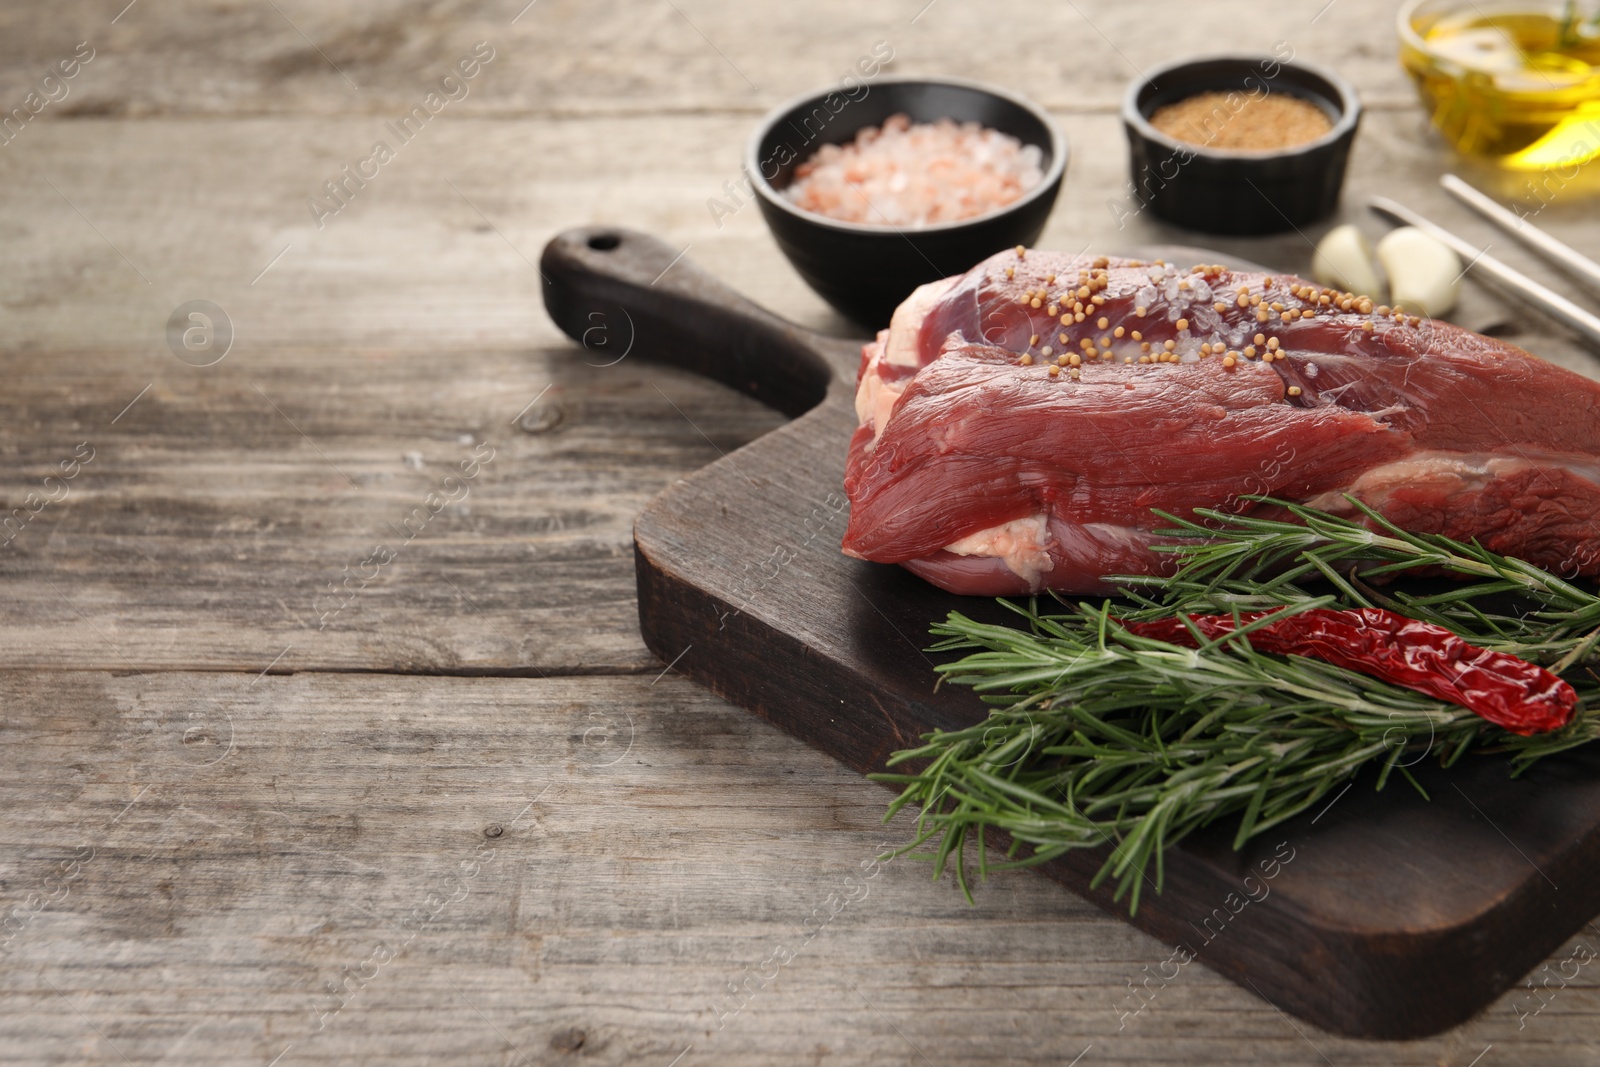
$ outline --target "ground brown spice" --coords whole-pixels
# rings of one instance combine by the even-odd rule
[[[1322,110],[1309,102],[1285,93],[1274,93],[1255,98],[1236,92],[1202,92],[1161,108],[1149,119],[1156,129],[1178,140],[1213,148],[1252,151],[1286,148],[1317,139],[1332,129],[1332,123]]]

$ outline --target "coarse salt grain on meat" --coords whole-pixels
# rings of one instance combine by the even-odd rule
[[[784,193],[797,207],[838,220],[865,224],[913,228],[974,217],[1014,202],[1043,180],[1041,148],[973,122],[958,124],[948,119],[913,125],[907,115],[897,113],[881,126],[861,129],[854,141],[841,145],[826,144],[795,170],[795,179]]]

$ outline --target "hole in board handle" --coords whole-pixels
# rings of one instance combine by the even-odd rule
[[[610,233],[601,233],[590,236],[587,242],[589,248],[598,251],[610,251],[619,247],[621,240],[618,235]]]

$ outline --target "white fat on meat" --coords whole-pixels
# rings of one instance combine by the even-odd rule
[[[1392,491],[1428,484],[1448,486],[1456,493],[1477,492],[1499,479],[1512,477],[1534,466],[1560,468],[1600,485],[1600,465],[1574,456],[1555,456],[1539,453],[1511,456],[1495,453],[1464,453],[1441,451],[1423,451],[1390,463],[1375,466],[1363,472],[1347,486],[1319,495],[1306,502],[1310,507],[1337,511],[1347,507],[1343,494],[1354,493],[1371,505],[1380,507]]]
[[[861,374],[855,401],[858,425],[871,425],[874,431],[873,444],[880,437],[896,402],[903,393],[905,379],[898,382],[885,381],[879,371],[883,364],[915,368],[921,363],[918,345],[922,323],[928,313],[951,288],[961,280],[959,276],[939,280],[919,287],[895,310],[888,330],[878,332],[876,340],[863,348],[867,361]]]
[[[896,309],[891,319],[884,357],[891,364],[914,367],[921,363],[918,345],[922,323],[930,311],[962,280],[962,276],[953,276],[923,285],[914,290]]]
[[[1049,542],[1049,521],[1046,515],[1036,515],[1011,521],[977,532],[945,546],[944,550],[956,555],[1000,558],[1010,570],[1037,589],[1041,575],[1053,569],[1054,564],[1047,547]]]
[[[858,424],[862,426],[871,425],[875,427],[874,444],[881,433],[881,428],[894,404],[903,391],[898,384],[884,381],[880,372],[889,331],[885,330],[879,332],[875,341],[863,346],[863,352],[866,362],[860,377],[855,402]]]

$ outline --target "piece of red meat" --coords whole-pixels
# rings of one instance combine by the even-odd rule
[[[1506,344],[1439,321],[1418,319],[1297,277],[1020,250],[994,255],[965,275],[919,288],[864,352],[845,482],[852,509],[842,549],[861,559],[900,564],[953,593],[995,595],[1042,591],[1107,592],[1103,575],[1156,573],[1172,561],[1153,550],[1156,507],[1180,515],[1202,506],[1249,512],[1248,494],[1272,495],[1348,515],[1347,492],[1408,529],[1449,534],[1569,575],[1600,571],[1600,385]]]

